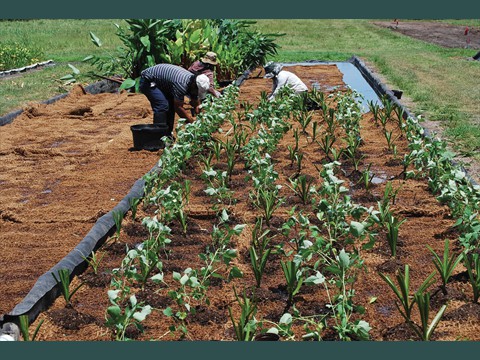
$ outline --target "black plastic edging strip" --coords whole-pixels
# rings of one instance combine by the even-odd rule
[[[113,92],[117,90],[120,85],[116,83],[108,80],[102,80],[86,86],[85,91],[90,94],[97,94],[103,92]],[[23,109],[19,109],[0,117],[0,126],[6,125],[12,122],[18,116],[23,113]],[[59,100],[64,98],[70,94],[68,93],[64,93],[55,96],[51,98],[40,102],[42,104],[51,104]]]
[[[143,197],[145,180],[142,178],[135,182],[127,195],[108,213],[99,218],[89,232],[72,251],[68,254],[47,272],[40,276],[30,291],[22,301],[14,307],[12,311],[0,318],[0,326],[5,323],[10,322],[19,325],[19,316],[23,315],[27,315],[31,324],[37,318],[40,313],[48,308],[61,293],[60,288],[53,277],[52,273],[56,274],[60,269],[68,269],[70,273],[70,278],[80,274],[86,269],[88,265],[85,258],[102,245],[108,237],[112,235],[115,230],[115,223],[113,217],[113,212],[121,212],[124,216],[130,208],[130,199]],[[157,164],[148,173],[160,171]]]

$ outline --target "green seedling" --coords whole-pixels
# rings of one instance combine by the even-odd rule
[[[302,111],[301,111],[298,117],[296,117],[296,119],[299,123],[301,127],[302,131],[302,134],[307,135],[308,135],[308,132],[306,130],[308,126],[311,122],[313,117],[313,111],[306,112]]]
[[[415,301],[417,304],[420,313],[421,325],[417,325],[412,322],[409,322],[410,327],[415,331],[422,341],[429,341],[434,331],[438,325],[447,307],[444,303],[430,324],[428,324],[429,320],[430,306],[430,293],[417,292],[414,296]]]
[[[396,279],[398,284],[398,288],[394,283],[389,276],[381,273],[379,274],[384,281],[388,284],[395,294],[398,300],[395,303],[400,313],[408,323],[412,323],[411,316],[413,307],[416,301],[415,297],[410,296],[410,283],[409,266],[405,265],[404,274],[398,271],[396,275]],[[430,287],[435,281],[433,278],[435,274],[434,272],[429,275],[416,292],[417,294],[424,293],[428,287]]]
[[[397,106],[395,106],[394,109],[397,119],[398,123],[398,127],[401,131],[403,127],[404,114],[405,114],[403,107]]]
[[[295,180],[289,179],[289,180],[291,184],[290,189],[301,199],[302,203],[302,204],[306,205],[309,202],[310,198],[310,192],[313,181],[312,177],[308,179],[306,175],[301,175],[294,179]]]
[[[299,174],[301,173],[302,165],[302,163],[304,155],[302,152],[297,152],[295,155],[295,160],[297,164],[297,168],[296,173]]]
[[[374,174],[371,173],[370,169],[372,165],[371,162],[364,171],[362,171],[360,180],[359,181],[363,183],[365,190],[366,190],[368,194],[372,185],[372,181],[374,177]]]
[[[141,199],[140,198],[132,197],[130,198],[129,199],[129,204],[131,211],[132,216],[132,220],[135,221],[137,212],[137,209]]]
[[[122,224],[123,218],[124,215],[122,211],[118,210],[114,210],[112,211],[112,215],[115,225],[115,237],[118,239],[120,237],[120,233]]]
[[[83,256],[82,254],[82,257],[92,269],[93,270],[95,275],[97,275],[99,266],[101,261],[105,255],[107,253],[103,253],[100,257],[97,256],[97,252],[93,251],[92,252],[90,255],[91,256]]]
[[[336,141],[336,136],[329,133],[325,133],[325,135],[319,139],[321,140],[316,142],[324,152],[326,157],[331,161],[332,161],[329,154],[333,150],[333,146]]]
[[[290,161],[291,161],[290,165],[292,168],[295,161],[295,158],[297,151],[295,148],[290,145],[287,145],[287,148],[289,152],[289,157]]]
[[[384,133],[384,135],[386,139],[388,148],[388,150],[393,151],[395,147],[394,142],[400,137],[398,136],[394,138],[393,135],[393,130],[391,131],[387,131],[385,128]]]
[[[304,276],[302,271],[299,265],[298,265],[293,261],[289,261],[283,262],[282,260],[281,265],[282,269],[286,282],[287,286],[288,298],[286,306],[284,313],[288,311],[289,308],[293,305],[294,301],[294,297],[299,291],[302,285],[304,280]]]
[[[29,325],[30,327],[29,319],[28,315],[23,315],[19,316],[19,327],[24,341],[35,341],[36,338],[38,334],[39,330],[42,325],[44,321],[44,319],[41,320],[35,329],[34,333],[33,333],[31,338],[30,339],[29,330]]]
[[[270,226],[270,221],[272,217],[275,210],[281,205],[282,201],[278,196],[278,190],[276,189],[272,190],[272,189],[259,188],[257,195],[257,201],[254,202],[256,206],[263,211],[264,218],[266,222],[267,226]]]
[[[58,277],[53,273],[51,273],[53,277],[57,283],[60,287],[61,291],[66,303],[66,306],[71,306],[71,300],[74,294],[78,291],[80,287],[84,285],[84,283],[80,283],[77,287],[72,290],[70,288],[70,274],[68,269],[60,269],[57,273]]]
[[[449,241],[446,239],[444,247],[443,258],[440,258],[431,247],[427,245],[427,247],[434,257],[433,258],[433,262],[441,278],[442,282],[441,289],[444,295],[448,294],[446,286],[456,266],[459,264],[463,257],[463,253],[457,256],[455,254],[449,255]]]
[[[110,328],[116,341],[130,340],[126,336],[126,330],[130,325],[134,325],[139,330],[143,332],[144,329],[141,323],[151,312],[151,305],[142,306],[144,304],[137,302],[135,295],[131,295],[128,302],[124,305],[124,309],[122,309],[122,304],[119,302],[120,298],[118,295],[121,290],[108,290],[108,296],[112,305],[107,308],[106,313],[106,326]]]
[[[477,253],[472,254],[467,252],[463,258],[464,259],[463,263],[467,269],[469,279],[469,283],[471,284],[473,292],[473,303],[477,303],[480,296],[480,255]]]
[[[231,321],[233,325],[235,336],[238,341],[249,341],[253,339],[255,335],[257,328],[257,320],[255,319],[255,315],[257,311],[257,304],[247,297],[244,290],[242,298],[239,297],[236,291],[235,287],[233,287],[234,292],[237,303],[241,306],[241,311],[240,316],[236,322],[236,320],[233,315],[231,307],[228,307],[229,315]]]
[[[254,274],[257,288],[261,287],[261,282],[264,272],[267,261],[269,256],[272,249],[270,248],[262,251],[261,255],[258,255],[255,249],[252,245],[249,249],[250,256],[252,267]]]
[[[372,113],[374,122],[377,126],[378,125],[379,113],[380,109],[379,105],[370,100],[367,102],[369,109],[370,112]]]
[[[317,135],[318,129],[318,121],[314,121],[312,124],[312,143],[316,142]]]
[[[406,221],[406,219],[400,220],[396,217],[395,217],[391,213],[387,214],[387,220],[385,224],[387,231],[386,237],[391,251],[391,256],[396,258],[399,229],[402,224]]]

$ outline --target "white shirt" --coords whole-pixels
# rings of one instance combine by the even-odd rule
[[[281,70],[276,77],[272,78],[273,82],[272,92],[268,99],[273,100],[276,95],[281,88],[288,85],[290,87],[297,93],[303,92],[308,90],[307,86],[301,81],[299,77],[289,71]]]

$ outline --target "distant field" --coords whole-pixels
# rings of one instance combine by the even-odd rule
[[[412,102],[411,106],[414,113],[424,115],[430,119],[440,121],[459,150],[472,155],[478,154],[480,147],[480,112],[478,108],[480,68],[480,62],[465,60],[473,55],[471,50],[462,48],[447,49],[405,36],[372,24],[372,20],[328,20],[261,19],[255,26],[264,33],[286,33],[277,40],[280,47],[276,61],[325,60],[343,61],[355,54],[375,70],[390,86],[401,89]],[[47,59],[53,59],[57,65],[46,69],[8,78],[0,78],[0,115],[19,108],[31,101],[39,101],[69,90],[59,78],[72,72],[67,63],[73,64],[81,70],[78,81],[90,82],[95,80],[82,76],[91,68],[80,61],[89,54],[109,56],[121,44],[115,33],[114,23],[122,24],[122,20],[100,19],[74,20],[40,20],[26,21],[0,21],[0,32],[4,41],[13,39],[43,47]],[[461,26],[480,27],[480,20],[442,20],[441,22]],[[104,42],[101,49],[94,47],[89,38],[91,30]]]

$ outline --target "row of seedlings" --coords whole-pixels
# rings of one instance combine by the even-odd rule
[[[127,340],[126,330],[130,327],[135,326],[139,331],[143,331],[142,321],[155,310],[151,305],[137,300],[135,293],[144,288],[147,282],[165,286],[167,282],[163,269],[162,256],[168,256],[167,245],[171,244],[171,230],[168,225],[175,219],[180,224],[183,232],[187,231],[188,223],[185,207],[188,203],[190,193],[188,181],[180,182],[176,180],[184,169],[187,161],[201,152],[219,126],[230,114],[236,103],[238,95],[238,87],[230,86],[225,89],[222,98],[204,103],[204,109],[195,123],[187,124],[180,119],[177,129],[177,138],[175,144],[169,144],[163,151],[158,163],[161,172],[151,173],[145,177],[145,196],[143,201],[146,206],[152,205],[156,208],[154,216],[144,218],[142,222],[149,234],[147,240],[128,251],[119,268],[114,269],[108,297],[111,304],[106,311],[106,325],[112,330],[112,337],[116,340]],[[195,309],[190,304],[191,300],[200,301],[204,299],[209,276],[211,276],[211,268],[207,265],[206,270],[196,271],[187,268],[183,273],[173,272],[173,280],[180,285],[168,293],[174,300],[177,308],[167,307],[162,314],[174,320],[169,331],[179,331],[186,335],[185,317]]]

